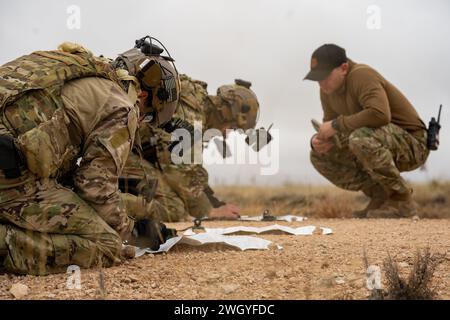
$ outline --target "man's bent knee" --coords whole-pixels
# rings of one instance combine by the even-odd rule
[[[372,144],[373,146],[373,135],[374,129],[372,129],[367,127],[363,127],[353,131],[349,136],[348,142],[349,144],[349,148],[352,152],[366,146],[367,146],[369,149]]]

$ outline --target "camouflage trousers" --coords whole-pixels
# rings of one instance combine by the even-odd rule
[[[341,150],[335,146],[326,154],[322,155],[311,150],[310,158],[315,169],[332,183],[341,188],[353,191],[362,191],[370,197],[373,190],[379,190],[380,185],[389,195],[400,198],[409,196],[412,190],[408,183],[401,177],[400,172],[414,170],[424,164],[429,154],[426,144],[427,137],[425,130],[416,132],[412,134],[392,123],[376,129],[364,127],[354,131],[349,135],[340,138],[343,144]]]
[[[199,217],[207,216],[212,207],[206,195],[203,191],[205,180],[207,183],[207,176],[202,170],[198,170],[198,167],[189,165],[179,165],[165,164],[158,168],[144,159],[142,159],[133,152],[129,157],[122,173],[122,177],[127,178],[154,180],[158,180],[158,185],[152,206],[157,217],[163,221],[168,222],[175,222],[187,220],[188,216]]]
[[[172,217],[172,221],[186,219],[188,215],[193,217],[200,218],[208,216],[208,215],[212,208],[212,206],[207,196],[204,191],[205,186],[207,185],[208,177],[207,171],[200,165],[183,164],[177,165],[171,164],[162,165],[162,170],[163,176],[169,186],[183,201],[185,209],[184,216]]]
[[[3,240],[3,266],[7,271],[24,274],[43,275],[66,271],[67,266],[74,265],[84,268],[95,266],[110,266],[120,261],[120,254],[122,243],[120,236],[103,220],[99,216],[95,210],[87,204],[72,191],[51,180],[44,183],[37,182],[36,189],[7,202],[0,203],[0,235],[4,237],[0,242],[0,248]],[[4,190],[0,190],[1,194]]]

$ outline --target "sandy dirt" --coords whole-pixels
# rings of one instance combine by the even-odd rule
[[[258,235],[284,247],[281,251],[274,247],[261,251],[240,251],[226,247],[211,245],[205,247],[177,246],[166,254],[150,255],[127,261],[122,265],[106,269],[81,270],[81,289],[68,289],[66,283],[68,278],[67,274],[51,275],[47,277],[0,275],[0,299],[14,299],[9,290],[13,284],[20,283],[30,288],[24,299],[255,299],[367,299],[370,293],[367,289],[363,255],[363,247],[367,252],[369,263],[381,266],[388,253],[397,261],[402,275],[408,276],[417,250],[429,246],[432,253],[448,253],[445,259],[436,270],[432,285],[436,290],[440,299],[450,299],[450,219],[423,219],[416,221],[411,219],[387,220],[323,219],[311,218],[307,221],[292,223],[279,223],[292,226],[314,225],[333,228],[333,235],[294,236],[290,235]],[[203,222],[205,226],[213,227],[239,225],[265,226],[270,222],[235,222],[211,221]],[[179,229],[188,227],[190,223],[168,224]],[[383,284],[386,278],[382,275]]]

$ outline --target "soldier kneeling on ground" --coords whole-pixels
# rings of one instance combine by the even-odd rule
[[[65,42],[56,51],[38,51],[12,61],[0,67],[0,266],[11,272],[40,275],[64,271],[68,265],[74,264],[84,268],[95,266],[110,266],[120,262],[124,240],[133,242],[139,233],[157,232],[156,238],[150,242],[157,247],[162,242],[161,231],[167,236],[167,230],[156,222],[148,223],[154,209],[151,199],[120,193],[118,186],[118,180],[135,140],[140,114],[149,104],[148,93],[153,89],[171,91],[177,98],[178,78],[176,71],[169,69],[158,55],[142,54],[134,75],[118,72],[104,59],[97,57],[81,46]],[[159,116],[170,118],[174,110],[164,110],[162,102],[158,111]],[[64,186],[58,181],[68,175],[73,184],[73,189]],[[162,81],[161,76],[165,72],[172,72],[172,83]],[[163,101],[168,101],[167,95],[161,95]]]
[[[209,95],[207,91],[207,85],[204,81],[195,80],[185,75],[181,75],[181,92],[177,110],[172,120],[166,124],[158,125],[154,122],[147,122],[140,127],[144,157],[148,162],[143,163],[136,154],[130,156],[122,174],[124,178],[129,177],[139,180],[144,180],[144,173],[159,181],[155,197],[158,205],[159,215],[163,221],[173,222],[186,220],[190,217],[220,219],[239,219],[240,209],[234,204],[228,204],[216,198],[212,189],[208,183],[208,171],[200,164],[172,164],[170,153],[173,147],[171,133],[178,128],[185,128],[193,133],[195,121],[201,123],[202,131],[199,136],[207,130],[215,128],[218,135],[226,136],[227,130],[234,129],[240,129],[244,131],[255,128],[259,110],[259,104],[255,93],[250,89],[251,83],[241,80],[236,80],[235,84],[220,86],[217,91],[217,95]],[[158,139],[153,141],[155,135]]]

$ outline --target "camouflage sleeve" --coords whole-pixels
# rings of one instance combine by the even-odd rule
[[[214,192],[212,188],[208,185],[205,187],[204,192],[209,201],[213,208],[218,208],[222,206],[226,205],[226,203],[218,199],[214,194]]]
[[[80,166],[74,173],[74,182],[78,195],[92,206],[105,221],[119,233],[122,237],[126,237],[132,229],[134,224],[127,214],[126,205],[122,199],[118,186],[118,178],[122,171],[132,146],[137,124],[137,113],[125,94],[116,86],[112,86],[108,99],[103,106],[91,106],[97,108],[98,121],[93,121],[93,126],[85,138]]]
[[[190,216],[197,218],[201,218],[209,216],[210,213],[213,207],[210,201],[210,200],[205,192],[202,192],[199,196],[194,198],[194,197],[188,199],[186,203],[188,212]]]
[[[127,193],[121,193],[121,198],[124,205],[128,214],[128,216],[132,217],[135,221],[151,218],[155,216],[153,208],[153,201],[148,201],[141,195],[135,195]]]
[[[153,164],[157,162],[163,164],[170,163],[170,157],[169,146],[172,142],[171,141],[171,134],[160,128],[155,128],[149,123],[145,122],[141,122],[139,129],[138,128],[141,141],[141,145],[143,150],[143,155],[144,159]]]
[[[206,170],[200,165],[183,164],[181,165],[171,165],[173,164],[163,166],[163,170],[164,176],[169,184],[172,188],[180,197],[185,199],[191,197],[198,197],[204,190],[208,183],[208,174]]]

